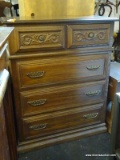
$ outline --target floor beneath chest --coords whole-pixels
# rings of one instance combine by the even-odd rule
[[[59,145],[56,145],[38,150],[37,150],[30,152],[22,154],[19,155],[19,160],[109,160],[110,157],[106,156],[85,156],[88,154],[103,154],[101,155],[109,154],[110,152],[110,134],[106,133],[102,134],[101,134],[78,140],[69,142],[67,143],[63,143]]]

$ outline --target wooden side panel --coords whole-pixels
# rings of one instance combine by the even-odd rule
[[[12,94],[11,89],[11,85],[10,80],[9,80],[7,89],[6,90],[5,95],[3,101],[5,113],[6,124],[7,132],[8,141],[10,154],[10,160],[17,160],[18,157],[17,156],[17,131],[14,129],[16,129],[15,127],[16,123],[15,122],[15,116],[13,108]]]
[[[10,153],[9,149],[8,140],[6,128],[6,125],[4,111],[3,104],[0,104],[0,160],[10,160]]]

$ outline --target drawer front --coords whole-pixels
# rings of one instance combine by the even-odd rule
[[[15,34],[17,43],[15,43],[15,50],[14,52],[26,50],[30,51],[33,50],[37,49],[40,50],[52,49],[53,48],[55,49],[64,48],[65,43],[64,26],[37,26],[35,27],[16,27],[15,30]],[[22,54],[24,54],[23,52]]]
[[[67,46],[69,48],[79,47],[92,46],[98,46],[109,45],[110,37],[110,24],[104,24],[100,25],[102,24],[82,25],[82,24],[80,25],[68,25],[67,28],[68,33],[67,36],[67,43],[68,41]]]
[[[101,79],[105,78],[106,74],[106,70],[105,68],[107,64],[107,63],[104,62],[106,61],[105,56],[99,55],[95,56],[91,55],[93,56],[85,56],[81,58],[80,56],[74,57],[65,57],[57,58],[45,59],[29,61],[19,62],[17,65],[19,81],[19,84],[20,88],[32,87],[36,85],[37,86],[49,85],[63,83],[63,82],[80,81],[87,79],[85,78],[90,78],[94,79],[94,77],[97,79]]]
[[[97,103],[102,102],[104,101],[104,97],[106,97],[105,92],[105,82],[101,83],[96,82],[98,83],[86,84],[83,85],[85,86],[78,84],[65,87],[59,87],[46,89],[42,89],[26,92],[22,92],[20,93],[22,114],[25,116],[38,114],[39,113],[46,113],[50,112],[57,111],[69,108],[78,107],[88,104],[93,104]]]
[[[56,114],[55,113],[48,116],[42,116],[44,117],[38,116],[36,117],[34,116],[30,118],[23,119],[23,135],[24,139],[29,139],[42,136],[46,136],[52,134],[58,133],[63,131],[67,131],[73,129],[83,127],[101,122],[103,118],[102,114],[101,105],[98,105],[94,106],[90,106],[90,107],[89,111],[80,112],[82,111],[78,108],[78,109],[69,110],[69,112],[65,112]]]

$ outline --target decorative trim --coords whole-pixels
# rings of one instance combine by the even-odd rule
[[[41,32],[43,33],[39,32],[38,33],[34,32],[32,33],[20,33],[20,42],[21,46],[25,46],[36,45],[42,44],[40,45],[46,44],[61,43],[61,34],[60,36],[61,32]]]
[[[93,40],[93,41],[98,40],[101,41],[99,40],[104,40],[106,37],[106,31],[97,31],[99,32],[93,31],[73,31],[73,41],[76,42],[89,41]]]

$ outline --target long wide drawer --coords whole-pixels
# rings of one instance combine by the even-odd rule
[[[34,115],[40,113],[46,113],[61,110],[69,108],[78,107],[83,106],[87,104],[93,104],[97,103],[102,102],[104,101],[104,97],[106,97],[105,86],[105,81],[101,82],[87,83],[83,85],[81,84],[71,85],[62,87],[58,87],[41,89],[30,91],[22,92],[20,93],[21,103],[22,114],[23,116]]]
[[[102,107],[101,104],[97,104],[99,105],[90,106],[90,109],[83,112],[82,113],[80,108],[79,108],[71,110],[65,112],[57,113],[53,113],[47,116],[34,116],[30,118],[27,118],[23,119],[23,139],[29,139],[42,136],[46,136],[52,134],[58,133],[63,131],[67,131],[73,129],[95,124],[100,123],[103,121],[103,115],[105,114],[102,114],[103,112],[101,108]]]
[[[94,24],[88,25],[89,24],[84,25],[86,24],[81,25],[77,24],[79,25],[68,25],[67,28],[68,33],[67,40],[67,47],[69,48],[91,46],[97,47],[98,46],[108,45],[112,42],[110,41],[112,36],[111,34],[110,36],[110,24],[96,24],[92,25]]]
[[[65,82],[67,83],[73,81],[83,81],[87,78],[92,78],[92,81],[94,78],[99,79],[103,79],[105,78],[108,65],[108,55],[93,55],[91,56],[75,56],[55,58],[47,59],[43,59],[28,61],[21,61],[17,63],[17,71],[19,79],[19,84],[20,88],[32,87],[39,86],[49,85],[62,83]]]

